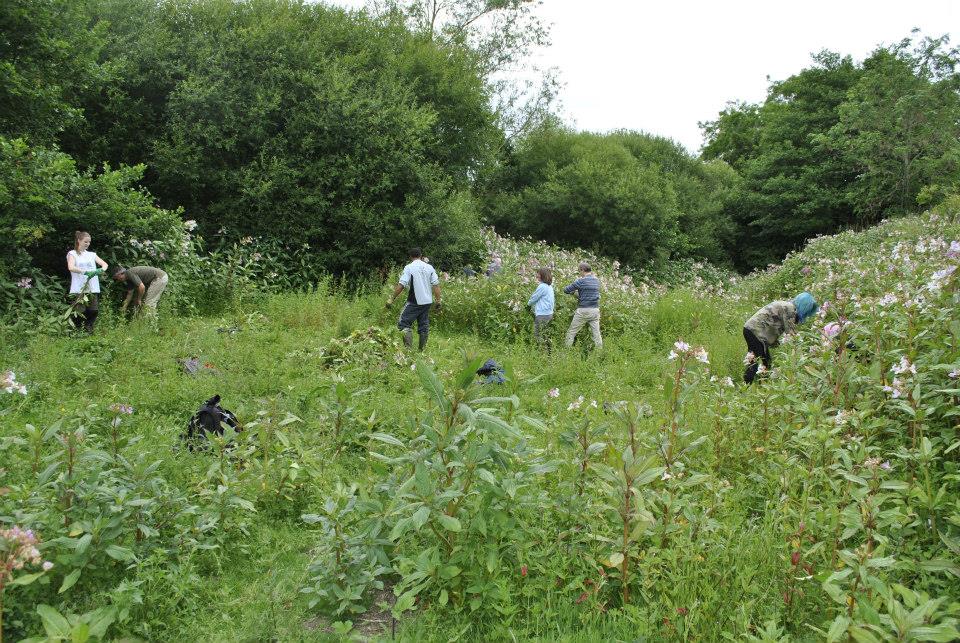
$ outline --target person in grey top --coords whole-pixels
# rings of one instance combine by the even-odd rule
[[[565,294],[572,294],[576,292],[578,299],[578,305],[566,335],[566,347],[572,347],[576,336],[585,324],[589,324],[590,329],[594,343],[597,348],[602,348],[602,338],[600,330],[600,312],[599,308],[600,294],[600,282],[592,272],[590,265],[582,261],[579,265],[580,277],[571,284],[564,288]]]
[[[441,295],[437,273],[431,265],[424,259],[420,247],[410,248],[409,257],[412,261],[405,266],[393,293],[386,304],[386,308],[390,308],[398,295],[405,289],[409,289],[407,300],[398,321],[398,327],[402,332],[404,345],[412,348],[412,327],[415,320],[419,337],[419,350],[423,351],[427,343],[429,330],[429,313],[434,302],[439,310]]]
[[[151,266],[135,266],[128,268],[117,266],[112,274],[114,280],[125,284],[128,291],[120,312],[125,313],[132,299],[134,304],[134,311],[138,311],[142,305],[149,313],[156,314],[158,301],[168,283],[168,276],[165,271]]]

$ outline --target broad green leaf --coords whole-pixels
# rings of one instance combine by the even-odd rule
[[[39,578],[44,575],[45,572],[40,572],[36,573],[23,575],[17,577],[12,581],[7,584],[11,585],[28,585],[32,583]]]
[[[41,604],[36,607],[36,611],[41,618],[45,630],[48,636],[52,638],[68,639],[70,636],[71,628],[69,623],[66,618],[59,613],[56,609],[48,605]]]
[[[938,625],[920,626],[909,629],[909,634],[917,640],[922,641],[928,641],[948,643],[960,640],[960,630],[949,624],[940,624]]]
[[[412,517],[412,523],[415,529],[418,530],[429,520],[430,510],[428,506],[421,506]]]
[[[410,526],[410,521],[406,518],[399,520],[391,531],[389,538],[391,541],[395,541],[399,539],[407,530]]]
[[[443,386],[441,382],[434,372],[426,362],[419,360],[416,364],[416,371],[423,387],[435,404],[442,412],[446,413],[447,407],[447,403]]]
[[[288,412],[286,417],[281,421],[279,422],[278,427],[284,427],[296,422],[302,422],[302,419]]]
[[[462,528],[460,521],[456,518],[442,513],[438,515],[440,522],[447,531],[460,532]]]
[[[74,626],[71,632],[71,643],[86,643],[90,637],[90,628],[88,623],[80,622]]]
[[[826,639],[829,643],[833,643],[839,640],[846,632],[850,624],[850,620],[846,616],[841,614],[836,617],[827,633]]]
[[[911,486],[906,482],[904,481],[892,480],[881,482],[880,488],[890,490],[903,491],[907,490]]]
[[[75,549],[76,553],[81,554],[85,552],[91,543],[94,535],[88,533],[83,536],[77,541],[75,545]]]
[[[610,555],[608,562],[610,567],[618,567],[624,560],[624,556],[622,552],[615,552]]]
[[[404,443],[397,438],[391,435],[383,433],[371,433],[369,438],[394,446],[401,447],[401,448],[405,446]]]
[[[127,562],[135,559],[134,553],[128,548],[112,544],[105,548],[105,553],[112,558],[120,561]]]
[[[960,577],[960,565],[954,561],[942,559],[933,559],[935,560],[921,561],[918,562],[918,566],[924,570],[938,572],[942,571],[947,572],[955,576]]]
[[[58,593],[62,594],[73,586],[78,580],[81,574],[82,569],[78,568],[65,577],[59,590],[58,589]]]

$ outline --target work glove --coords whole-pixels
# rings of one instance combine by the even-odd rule
[[[97,276],[98,272],[98,270],[90,270],[85,272],[82,274],[88,278],[88,279]]]

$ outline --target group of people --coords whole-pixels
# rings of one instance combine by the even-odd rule
[[[811,294],[803,291],[791,301],[773,301],[757,311],[744,325],[743,333],[748,349],[748,358],[743,380],[750,385],[762,369],[767,370],[773,366],[769,348],[776,346],[783,335],[790,332],[817,312],[819,306]],[[429,314],[432,306],[441,307],[441,294],[438,275],[432,265],[425,261],[421,249],[414,246],[409,253],[410,262],[404,267],[399,280],[385,307],[389,309],[403,290],[408,290],[407,301],[400,314],[398,326],[406,346],[412,348],[412,329],[415,321],[419,338],[418,348],[422,351],[427,344],[429,329]],[[566,346],[571,347],[582,328],[588,324],[596,348],[602,348],[603,343],[600,328],[600,282],[587,262],[581,262],[578,267],[579,277],[563,289],[564,293],[577,295],[578,303],[565,337]],[[550,345],[544,331],[554,317],[555,299],[552,270],[548,268],[539,268],[536,273],[538,284],[527,303],[534,315],[533,332],[536,341],[543,343],[549,352]],[[496,267],[498,272],[502,264],[496,261]]]
[[[395,300],[404,290],[408,290],[407,301],[400,314],[398,324],[405,346],[413,348],[413,325],[416,321],[419,339],[418,348],[422,351],[427,344],[429,332],[429,314],[432,307],[441,307],[441,294],[438,275],[432,265],[425,261],[422,251],[418,246],[410,249],[409,262],[402,271],[399,280],[385,307],[391,308]],[[578,305],[566,335],[566,345],[571,348],[577,335],[585,325],[589,325],[595,347],[602,348],[602,338],[600,330],[600,283],[588,263],[582,262],[579,266],[580,277],[564,288],[564,292],[578,296]],[[540,268],[537,272],[538,285],[528,301],[534,315],[534,337],[549,349],[550,344],[544,333],[546,326],[553,320],[555,303],[552,272],[549,268]],[[499,271],[503,263],[496,261],[491,264]]]
[[[781,337],[817,312],[819,306],[810,293],[803,292],[791,301],[775,301],[758,310],[745,324],[743,333],[748,349],[748,362],[743,378],[746,383],[751,384],[761,370],[772,368],[770,348],[777,345]],[[437,273],[418,247],[410,248],[409,259],[386,305],[388,310],[403,290],[409,291],[398,321],[404,344],[410,349],[413,345],[413,324],[417,325],[418,349],[423,352],[428,340],[431,308],[441,306],[441,292]],[[105,275],[110,265],[90,249],[91,235],[85,231],[76,231],[74,248],[67,253],[67,268],[71,275],[70,294],[73,321],[76,327],[92,332],[99,312],[100,276]],[[579,277],[563,289],[564,293],[577,296],[578,303],[565,337],[565,345],[571,348],[582,327],[589,326],[595,348],[602,348],[603,342],[600,327],[600,282],[587,262],[578,265]],[[121,310],[125,314],[132,301],[134,312],[142,308],[155,313],[158,301],[168,282],[168,273],[154,267],[141,265],[127,268],[116,266],[111,273],[114,281],[125,285],[127,292]],[[552,270],[540,267],[535,274],[539,283],[527,302],[534,316],[533,333],[535,340],[550,350],[550,343],[544,331],[554,318],[555,301]],[[502,261],[496,256],[485,274],[491,276],[502,270]]]
[[[101,292],[99,277],[107,273],[109,265],[94,252],[89,250],[92,239],[87,231],[76,231],[74,248],[67,253],[67,268],[71,277],[69,296],[73,322],[76,328],[82,327],[87,333],[92,333],[99,313],[99,296]],[[111,273],[113,280],[126,286],[127,293],[122,306],[122,312],[126,313],[132,301],[134,313],[143,307],[148,311],[155,313],[158,302],[168,282],[168,276],[165,271],[149,266],[135,266],[127,268],[116,266]]]

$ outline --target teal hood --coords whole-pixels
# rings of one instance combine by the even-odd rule
[[[796,309],[798,324],[803,322],[818,311],[819,305],[811,294],[807,292],[802,292],[794,298],[793,302]]]

